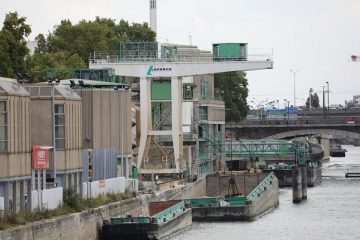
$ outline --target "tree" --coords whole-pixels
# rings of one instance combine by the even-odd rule
[[[42,81],[46,80],[47,76],[48,68],[84,68],[88,65],[89,56],[94,52],[114,52],[114,54],[119,54],[119,43],[130,41],[155,41],[155,33],[148,27],[147,23],[140,24],[136,23],[130,24],[124,20],[120,20],[117,25],[114,19],[96,17],[95,21],[87,21],[83,20],[76,24],[72,24],[70,20],[62,20],[60,24],[54,27],[54,30],[46,38],[43,34],[39,34],[36,38],[38,45],[33,56],[30,57],[28,61],[29,71],[32,77],[32,82]],[[54,77],[63,78],[69,77],[69,72],[59,70]]]
[[[247,89],[248,83],[246,77],[246,72],[229,72],[227,73],[215,74],[215,88],[220,89],[223,93],[225,104],[226,110],[227,108],[226,115],[226,121],[236,122],[240,121],[245,118],[249,110],[249,106],[247,105],[248,87]]]
[[[117,25],[114,19],[97,17],[94,21],[87,21],[83,20],[78,23],[73,25],[69,20],[62,20],[60,25],[55,26],[54,31],[48,35],[46,46],[47,46],[48,51],[54,52],[59,51],[66,51],[72,54],[77,54],[86,62],[88,63],[89,55],[96,51],[97,52],[119,52],[119,42],[136,41],[155,41],[155,33],[149,27],[147,23],[140,24],[135,22],[131,25],[126,21],[122,20],[121,19]]]
[[[29,52],[29,50],[26,46],[26,42],[25,37],[29,36],[31,32],[31,28],[26,22],[26,17],[19,17],[17,12],[9,12],[5,17],[2,30],[0,32],[0,71],[2,76],[8,77],[15,78],[17,74],[23,74],[26,68],[25,63],[25,58]]]
[[[313,108],[318,108],[320,107],[320,103],[319,98],[317,94],[318,93],[315,93],[310,95],[311,97],[311,107]],[[306,101],[306,107],[308,108],[310,107],[309,104],[309,96]]]
[[[51,77],[62,79],[70,78],[70,72],[65,69],[67,68],[71,69],[76,68],[86,68],[86,64],[80,56],[76,54],[71,54],[66,51],[61,51],[45,53],[40,52],[37,48],[34,55],[29,58],[28,62],[29,72],[32,77],[32,82],[39,82],[47,80],[47,72],[53,68],[58,68],[59,70]]]

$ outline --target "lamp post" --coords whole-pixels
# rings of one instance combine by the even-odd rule
[[[56,86],[59,82],[59,80],[57,78],[54,82],[52,79],[48,79],[48,85],[52,86],[51,87],[51,92],[52,118],[52,136],[53,154],[53,177],[54,185],[57,186],[56,179],[57,171],[56,167],[57,163],[56,156],[56,142],[55,119],[55,84]]]
[[[298,72],[297,68],[296,70],[290,69],[289,71],[293,73],[294,85],[294,107],[296,107],[296,72]]]
[[[321,86],[323,89],[322,93],[323,91],[323,119],[325,120],[326,109],[325,106],[325,86]]]
[[[330,115],[329,109],[330,111],[329,102],[329,91],[330,93],[329,86],[329,82],[328,81],[326,82],[327,86],[327,110],[328,118],[330,118],[329,114]]]

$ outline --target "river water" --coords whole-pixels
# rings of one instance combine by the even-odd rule
[[[292,193],[291,188],[280,189],[280,203],[278,207],[262,215],[252,222],[209,223],[193,223],[190,227],[171,237],[171,239],[178,240],[228,240],[237,239],[266,240],[317,239],[321,240],[336,239],[360,239],[360,179],[348,179],[344,178],[345,170],[356,170],[360,171],[360,147],[348,146],[342,146],[348,150],[345,158],[333,158],[323,164],[322,179],[321,184],[313,188],[308,188],[308,199],[299,204],[292,204]]]

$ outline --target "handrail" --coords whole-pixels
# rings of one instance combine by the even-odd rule
[[[170,58],[146,57],[121,57],[116,54],[101,54],[95,55],[95,58],[91,57],[89,59],[90,63],[118,63],[122,62],[126,63],[143,62],[159,62],[168,63],[175,62],[192,63],[196,62],[201,63],[210,63],[217,62],[215,63],[228,62],[267,62],[272,61],[272,55],[268,54],[256,54],[252,55],[252,54],[248,55],[247,61],[242,58],[237,58],[231,57],[218,59],[211,56],[178,56]]]
[[[179,214],[180,213],[184,211],[185,207],[184,201],[182,201],[178,203],[156,214],[151,217],[154,223],[163,223]]]
[[[261,194],[263,192],[273,183],[275,176],[273,172],[271,172],[264,180],[260,182],[256,188],[254,189],[246,196],[247,204],[249,204],[253,201],[257,199]]]

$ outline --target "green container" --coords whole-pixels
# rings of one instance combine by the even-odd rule
[[[217,43],[213,44],[213,52],[214,60],[223,61],[229,60],[246,61],[248,56],[248,54],[247,43]]]
[[[171,100],[171,83],[156,83],[154,81],[151,85],[151,99],[154,100]]]

